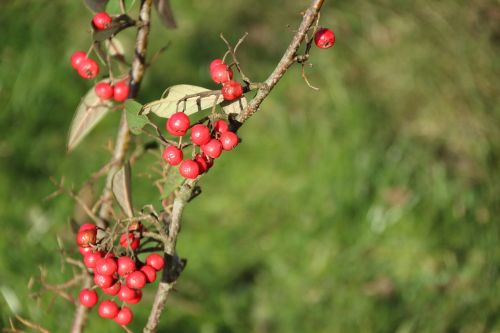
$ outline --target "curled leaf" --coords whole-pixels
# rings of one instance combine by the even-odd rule
[[[113,178],[112,187],[113,193],[119,205],[125,214],[129,217],[133,217],[132,193],[131,190],[131,169],[129,163],[125,163],[123,167],[115,173]]]
[[[161,22],[167,27],[170,28],[176,28],[177,26],[176,21],[173,15],[173,14],[169,0],[154,0],[154,6],[156,10]]]

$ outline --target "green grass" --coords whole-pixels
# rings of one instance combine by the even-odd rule
[[[299,67],[291,69],[260,110],[239,132],[244,141],[235,151],[222,157],[202,182],[203,194],[188,206],[177,250],[189,261],[161,321],[162,332],[472,332],[500,332],[499,172],[500,168],[499,27],[494,15],[499,5],[493,1],[473,1],[466,5],[456,1],[327,1],[320,21],[335,30],[338,42],[331,51],[312,50],[313,67],[307,69],[310,81],[322,90],[312,92],[301,79]],[[45,294],[39,303],[29,297],[28,282],[41,265],[49,270],[49,282],[60,283],[70,276],[69,266],[61,273],[56,235],[65,240],[68,248],[74,250],[68,220],[73,210],[71,199],[63,197],[46,203],[42,200],[54,190],[48,178],[65,176],[68,184],[79,185],[109,158],[104,145],[114,134],[119,115],[111,114],[74,153],[65,154],[66,132],[79,99],[90,87],[69,68],[70,52],[88,47],[89,37],[86,31],[91,16],[78,1],[35,2],[22,0],[0,5],[0,106],[0,225],[0,327],[5,326],[15,310],[55,332],[67,332],[73,309],[64,301]],[[214,87],[206,71],[210,61],[225,51],[219,32],[235,42],[246,30],[250,33],[240,52],[243,68],[254,81],[263,80],[277,62],[307,1],[233,1],[224,4],[214,1],[174,1],[179,30],[164,30],[154,18],[150,54],[171,40],[169,49],[147,74],[139,99],[142,103],[159,97],[166,86],[183,83]],[[135,175],[136,203],[157,202],[156,190],[142,177]],[[138,333],[146,320],[154,290],[151,286],[131,328]],[[114,323],[98,319],[93,311],[88,332],[120,332]],[[20,302],[14,310],[5,300],[10,291]],[[132,45],[133,33],[126,33],[125,45]],[[146,171],[153,159],[146,159],[139,167]]]

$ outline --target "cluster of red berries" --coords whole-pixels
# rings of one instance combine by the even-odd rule
[[[325,28],[321,28],[316,32],[314,40],[316,46],[322,49],[326,49],[331,47],[334,45],[335,41],[335,35],[333,31],[329,29]]]
[[[229,100],[228,101],[237,99],[243,95],[243,89],[240,83],[232,80],[233,74],[232,69],[228,66],[220,59],[216,59],[211,62],[210,67],[210,73],[212,78],[215,83],[222,84],[221,92],[225,100]]]
[[[155,281],[157,272],[164,268],[164,260],[161,255],[154,253],[147,256],[145,264],[126,255],[116,257],[112,254],[97,250],[97,227],[92,224],[84,224],[80,228],[76,238],[77,243],[83,256],[84,265],[94,274],[94,287],[82,289],[79,295],[80,304],[91,309],[98,303],[99,297],[95,289],[99,286],[104,294],[116,297],[123,303],[121,307],[112,299],[102,300],[98,307],[98,313],[102,318],[111,319],[121,325],[127,325],[133,320],[133,312],[129,307],[123,304],[137,304],[142,298],[142,289],[147,284]],[[120,240],[120,246],[134,250],[138,248],[140,241],[140,235],[142,231],[142,225],[136,223],[128,232],[121,235]]]
[[[122,80],[115,83],[113,85],[108,82],[103,81],[96,84],[95,87],[95,92],[97,96],[103,100],[108,100],[112,98],[117,102],[121,102],[125,101],[128,97],[129,93],[129,86],[127,81]]]
[[[190,179],[194,179],[207,171],[212,167],[214,160],[220,156],[223,151],[231,151],[239,142],[238,136],[234,132],[230,131],[227,122],[223,120],[218,120],[210,127],[204,124],[196,124],[191,127],[190,139],[193,144],[200,147],[200,152],[195,155],[193,159],[184,159],[182,148],[172,145],[168,145],[163,152],[163,157],[166,162],[173,166],[179,165],[179,173],[184,177]],[[182,112],[176,112],[166,121],[166,129],[171,135],[178,136],[184,136],[190,127],[190,121],[187,115]]]

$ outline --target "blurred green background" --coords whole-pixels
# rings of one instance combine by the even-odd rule
[[[321,89],[318,93],[305,86],[298,65],[288,72],[259,112],[239,132],[244,141],[235,152],[224,155],[202,181],[203,195],[189,205],[177,250],[190,261],[162,317],[161,332],[465,332],[500,332],[500,215],[500,2],[484,0],[458,1],[326,0],[320,23],[336,31],[337,41],[333,50],[312,50],[312,67],[307,69],[309,80]],[[67,241],[67,247],[74,251],[68,220],[74,208],[70,198],[63,197],[44,203],[43,198],[55,190],[48,178],[65,176],[67,184],[79,185],[109,158],[104,144],[113,138],[119,114],[109,115],[72,154],[65,154],[66,132],[79,99],[91,86],[79,78],[68,63],[72,51],[89,47],[88,25],[91,15],[80,1],[14,1],[0,1],[0,224],[0,328],[15,312],[56,332],[68,332],[73,309],[68,303],[49,294],[37,302],[29,297],[28,279],[39,274],[39,265],[48,269],[50,283],[61,283],[71,276],[69,266],[62,273],[56,235]],[[159,97],[167,86],[185,83],[215,88],[207,72],[209,61],[222,55],[226,48],[218,36],[221,31],[232,41],[250,32],[240,52],[243,68],[254,81],[264,80],[279,59],[309,1],[288,0],[172,1],[180,29],[165,30],[154,15],[149,55],[170,41],[170,48],[148,71],[139,99],[142,103]],[[136,170],[134,181],[136,203],[158,202],[157,192],[143,175],[152,160],[145,159]],[[145,323],[155,288],[150,287],[141,305],[135,306],[136,318],[130,328],[138,333]],[[88,332],[121,332],[115,323],[99,319],[93,310]],[[132,45],[133,32],[126,32],[122,40],[127,48]]]

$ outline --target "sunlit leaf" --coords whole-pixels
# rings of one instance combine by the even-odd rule
[[[221,94],[214,94],[209,90],[205,88],[191,85],[177,85],[169,88],[161,99],[144,105],[141,111],[142,114],[154,113],[160,117],[167,118],[177,111],[183,111],[188,115],[214,106],[221,103],[224,100]],[[199,96],[191,97],[185,100],[183,100],[186,96],[197,95],[198,93]]]
[[[110,2],[109,2],[106,7],[106,11],[111,14],[117,14],[121,13],[120,0],[114,0]],[[126,11],[128,12],[132,6],[133,6],[136,1],[137,0],[124,0],[125,8]]]
[[[179,187],[183,183],[185,179],[181,176],[177,167],[170,166],[168,171],[166,180],[164,184],[164,189],[163,198],[166,198]]]
[[[122,30],[135,24],[134,20],[132,20],[129,16],[125,15],[121,15],[115,18],[114,18],[110,25],[107,29],[99,30],[94,30],[93,35],[93,40],[97,42],[103,41],[112,37]]]
[[[246,107],[248,103],[247,104],[247,100],[245,96],[242,96],[242,97],[236,100],[230,101],[225,101],[221,103],[221,106],[223,110],[226,114],[238,114],[242,112]]]
[[[141,134],[141,130],[149,121],[146,115],[139,115],[140,109],[141,111],[142,105],[134,100],[127,100],[125,103],[125,107],[128,127],[132,133],[136,135]]]
[[[176,28],[177,26],[176,21],[173,15],[173,14],[169,0],[154,0],[154,6],[156,10],[161,22],[167,27],[170,28]]]
[[[108,0],[84,0],[84,2],[92,11],[97,12],[101,12],[105,11],[106,6],[108,2]]]
[[[131,170],[130,165],[127,161],[119,171],[117,171],[113,178],[112,187],[113,193],[119,205],[128,217],[132,217],[133,215],[132,195],[131,188]]]
[[[108,101],[102,101],[95,93],[94,86],[89,91],[83,98],[78,106],[73,119],[71,125],[68,137],[67,149],[70,151],[74,149],[85,137],[102,119],[108,112],[112,104]]]

